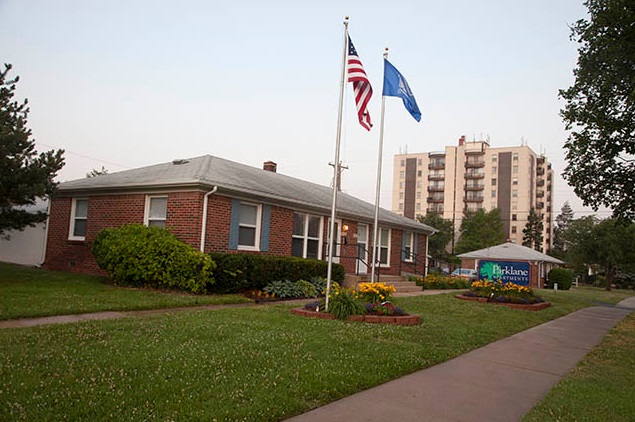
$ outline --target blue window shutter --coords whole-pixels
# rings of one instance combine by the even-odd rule
[[[261,252],[267,252],[269,246],[270,228],[271,210],[271,206],[266,204],[262,206],[262,218],[261,233],[261,237],[260,248]]]
[[[402,246],[401,255],[401,259],[403,262],[406,258],[405,248],[406,238],[406,232],[404,231],[402,231]]]
[[[240,208],[241,204],[238,199],[232,199],[232,203],[230,219],[229,242],[228,249],[232,250],[236,250],[238,247],[239,230],[240,218]]]

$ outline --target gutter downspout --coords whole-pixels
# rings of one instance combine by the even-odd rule
[[[218,186],[214,186],[211,191],[205,194],[204,199],[203,207],[202,224],[201,231],[200,252],[204,252],[206,233],[207,213],[209,196],[213,194],[218,190]]]

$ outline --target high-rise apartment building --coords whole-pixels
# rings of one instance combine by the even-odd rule
[[[552,205],[553,201],[553,169],[544,156],[535,154],[527,145],[512,147],[491,147],[487,141],[467,142],[463,135],[456,146],[446,146],[445,151],[394,155],[393,196],[392,211],[413,219],[427,213],[436,213],[453,222],[457,235],[465,211],[500,209],[502,218],[509,240],[522,245],[523,233],[531,208],[541,217],[543,224],[543,253],[551,250],[553,243]]]

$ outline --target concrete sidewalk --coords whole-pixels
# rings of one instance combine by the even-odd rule
[[[290,419],[294,422],[329,421],[384,421],[388,420],[411,421],[518,421],[542,399],[552,387],[571,371],[577,364],[607,333],[610,329],[635,309],[635,297],[631,297],[612,307],[594,307],[586,308],[514,335],[435,366],[356,394]]]

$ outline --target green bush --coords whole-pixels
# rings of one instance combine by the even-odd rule
[[[295,282],[295,283],[302,292],[302,297],[309,298],[315,298],[318,296],[318,292],[315,285],[308,281],[304,280],[299,280]]]
[[[349,289],[336,287],[337,288],[332,289],[329,298],[329,307],[328,312],[332,314],[339,319],[346,319],[352,315],[362,315],[366,314],[366,308],[362,302],[357,297],[357,291],[353,289]]]
[[[300,285],[294,282],[287,280],[280,280],[276,281],[273,281],[263,288],[264,292],[275,296],[279,298],[298,298],[303,297],[304,293]]]
[[[136,224],[130,224],[115,228],[107,228],[98,233],[92,245],[91,251],[99,267],[107,271],[114,282],[125,285],[138,286],[147,286],[178,289],[194,293],[205,293],[208,286],[213,285],[214,280],[212,276],[215,264],[211,258],[181,241],[164,228],[152,227]]]
[[[210,255],[217,265],[213,274],[215,281],[214,285],[208,286],[208,290],[218,293],[236,293],[246,290],[262,290],[267,284],[277,280],[288,280],[292,281],[303,280],[311,280],[315,277],[327,277],[327,262],[323,261],[293,257],[274,256],[250,254],[228,253],[211,253]],[[344,268],[339,264],[333,264],[332,271],[332,280],[340,282],[344,279]]]
[[[570,290],[573,280],[573,271],[563,268],[553,268],[548,272],[549,286],[554,286],[557,282],[559,290]]]

